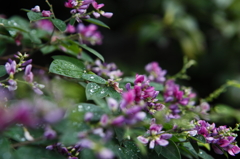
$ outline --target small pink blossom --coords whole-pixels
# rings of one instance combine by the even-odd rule
[[[43,10],[42,12],[42,16],[45,17],[50,17],[52,13],[49,11],[47,11]]]

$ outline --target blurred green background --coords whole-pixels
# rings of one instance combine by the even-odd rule
[[[192,0],[98,0],[99,3],[105,3],[103,10],[109,12],[113,12],[114,16],[110,19],[102,17],[99,19],[109,25],[111,29],[99,28],[104,36],[103,45],[92,47],[103,55],[107,62],[115,62],[126,75],[131,75],[135,72],[144,73],[144,67],[148,62],[157,61],[163,69],[167,70],[169,75],[174,75],[182,68],[183,62],[183,56],[186,56],[197,61],[197,65],[189,69],[188,73],[191,79],[179,82],[187,86],[192,86],[199,96],[204,98],[228,80],[240,80],[240,37],[240,0],[202,0],[198,1]],[[4,14],[8,17],[16,14],[26,18],[26,13],[20,10],[22,8],[30,9],[39,4],[42,10],[48,10],[49,8],[44,0],[14,0],[12,1],[6,1],[0,7],[0,14]],[[229,88],[226,93],[222,94],[219,98],[213,101],[213,104],[222,103],[233,107],[239,109],[240,101],[239,95],[240,89],[234,88]],[[48,0],[53,5],[56,16],[63,20],[69,17],[69,9],[64,7],[65,0]]]

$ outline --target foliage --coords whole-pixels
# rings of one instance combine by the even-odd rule
[[[229,81],[203,100],[190,88],[177,84],[177,79],[188,79],[186,72],[195,62],[184,57],[184,65],[180,72],[173,76],[168,76],[167,71],[162,69],[157,62],[151,62],[145,66],[146,75],[137,74],[133,77],[122,77],[123,74],[114,63],[105,63],[102,55],[87,45],[94,45],[101,44],[102,35],[97,30],[97,25],[106,28],[110,28],[98,19],[101,15],[110,19],[113,13],[100,10],[105,4],[99,4],[94,0],[68,0],[64,5],[72,10],[70,18],[64,21],[56,17],[53,10],[53,6],[46,0],[50,10],[41,10],[39,6],[30,9],[23,9],[27,14],[30,24],[26,19],[16,16],[6,19],[0,18],[0,38],[5,39],[0,42],[1,60],[8,60],[0,68],[1,85],[0,96],[0,137],[1,157],[5,159],[18,158],[66,158],[70,159],[85,158],[99,158],[103,159],[120,158],[163,158],[180,159],[184,157],[209,159],[214,158],[202,149],[206,149],[215,153],[234,156],[240,152],[236,139],[239,123],[234,128],[227,126],[218,126],[210,120],[219,117],[217,113],[224,113],[229,116],[234,116],[238,121],[239,118],[233,110],[223,111],[229,107],[219,105],[215,107],[215,111],[210,109],[208,102],[219,96],[228,86],[239,87],[240,83],[236,81]],[[173,1],[164,1],[166,6],[165,24],[186,29],[193,39],[189,39],[187,35],[181,40],[183,48],[187,49],[188,42],[192,42],[201,49],[201,38],[197,42],[196,37],[201,37],[199,30],[193,29],[194,21],[188,16],[178,23],[183,25],[173,24],[172,17],[183,14],[180,7],[175,10],[177,2]],[[54,53],[52,61],[42,66],[35,64],[31,57],[37,54],[48,55]],[[21,50],[16,53],[7,54],[9,44],[18,46]],[[92,23],[87,26],[83,25],[85,22]],[[97,56],[96,61],[90,56]],[[91,5],[92,11],[88,10]]]

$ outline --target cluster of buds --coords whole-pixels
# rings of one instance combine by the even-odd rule
[[[150,63],[145,66],[145,70],[149,73],[148,80],[159,83],[164,83],[166,79],[165,76],[167,72],[166,70],[162,70],[162,69],[157,62],[152,62]]]
[[[89,149],[93,150],[96,154],[95,154],[98,159],[112,159],[114,158],[114,154],[111,150],[107,148],[97,144],[91,140],[89,139],[82,139],[76,144],[72,146],[69,146],[67,147],[60,143],[55,143],[57,144],[50,145],[45,148],[48,150],[54,150],[58,152],[58,153],[68,157],[68,159],[78,159],[79,154],[80,154],[83,149]]]
[[[102,39],[103,37],[101,33],[97,30],[99,28],[96,25],[92,24],[91,24],[87,26],[86,27],[83,23],[79,23],[76,28],[73,26],[69,24],[68,25],[66,31],[66,33],[78,33],[79,37],[79,42],[85,44],[97,45],[101,45],[102,43]]]
[[[36,6],[35,7],[31,9],[31,11],[39,13],[41,12],[42,16],[45,17],[50,17],[52,13],[50,12],[52,11],[47,10],[43,10],[42,13],[40,7],[38,5]]]
[[[98,59],[93,63],[95,64],[88,65],[87,68],[89,70],[104,78],[111,79],[116,79],[120,78],[123,74],[117,67],[114,63],[103,63],[99,60]]]
[[[190,131],[189,132],[190,135],[194,136],[198,134],[203,135],[205,138],[207,143],[213,144],[212,145],[212,147],[216,154],[223,154],[225,150],[226,151],[231,155],[234,156],[240,152],[240,149],[237,144],[236,140],[237,134],[233,133],[234,131],[238,130],[239,125],[237,123],[236,129],[228,128],[225,126],[221,126],[217,127],[216,128],[215,123],[210,124],[207,122],[203,120],[199,120],[191,123],[194,125],[194,128]]]
[[[196,94],[194,93],[189,89],[180,90],[180,86],[176,84],[174,80],[167,80],[164,84],[165,89],[163,93],[164,99],[165,102],[169,104],[169,107],[170,111],[167,117],[167,118],[171,119],[172,118],[177,119],[175,118],[180,118],[180,114],[181,112],[180,107],[188,105],[192,105],[195,104],[191,102],[191,99],[195,98]]]
[[[81,145],[79,144],[75,144],[77,145],[67,147],[60,143],[55,143],[57,144],[50,145],[45,148],[48,150],[54,150],[58,152],[58,153],[68,157],[68,159],[78,159],[78,157],[77,157],[82,149]]]
[[[105,5],[103,4],[99,4],[94,0],[67,0],[69,1],[65,2],[65,7],[73,9],[69,12],[75,16],[77,21],[80,22],[81,22],[81,18],[85,18],[86,19],[90,17],[88,13],[87,14],[87,10],[89,7],[91,3],[93,7],[96,11],[93,11],[92,13],[95,18],[101,17],[100,16],[100,15],[104,16],[108,18],[111,18],[113,14],[114,13],[109,12],[105,12],[99,9],[101,8]]]
[[[28,54],[25,53],[23,54],[19,52],[15,55],[15,58],[19,59],[19,60],[18,64],[15,60],[9,59],[5,66],[6,71],[9,76],[9,77],[7,80],[8,84],[1,83],[0,85],[9,89],[9,91],[13,91],[17,89],[17,82],[14,77],[15,74],[24,70],[24,75],[23,77],[26,82],[33,88],[34,92],[40,95],[44,93],[40,90],[45,87],[43,85],[33,81],[34,76],[31,70],[32,70],[32,64],[31,66],[32,59],[26,60],[24,59],[28,57]]]
[[[126,107],[126,105],[137,104],[144,103],[145,107],[146,107],[150,114],[152,114],[163,109],[164,109],[165,106],[163,104],[159,103],[157,97],[159,93],[159,91],[156,91],[154,87],[152,86],[150,86],[150,81],[143,75],[136,75],[136,78],[134,82],[134,87],[132,90],[130,83],[127,83],[126,85],[126,89],[129,91],[123,94],[124,98],[121,104],[121,107]]]
[[[163,131],[162,130],[163,126],[160,124],[156,124],[156,121],[155,118],[151,119],[151,123],[148,131],[147,131],[145,136],[138,136],[137,138],[140,142],[144,144],[148,144],[149,142],[149,148],[152,149],[154,148],[156,144],[162,146],[166,146],[170,143],[168,142],[170,141],[166,140],[172,137],[172,134],[167,133]]]

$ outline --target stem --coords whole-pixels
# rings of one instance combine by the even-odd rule
[[[51,13],[52,12],[54,18],[56,19],[53,9],[52,5],[50,4],[48,0],[46,0],[46,3],[49,5],[50,9]]]
[[[45,138],[41,137],[37,137],[39,138],[35,138],[34,140],[30,141],[21,142],[11,145],[12,148],[15,148],[26,145],[33,143],[37,141],[43,140]]]
[[[32,86],[31,84],[25,81],[20,80],[16,79],[15,80],[15,81],[26,84]]]

